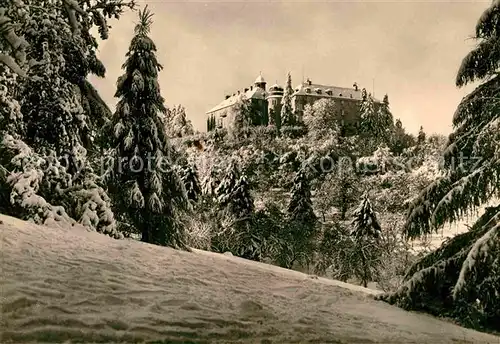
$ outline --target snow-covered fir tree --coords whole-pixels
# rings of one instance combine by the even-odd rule
[[[494,1],[480,18],[476,26],[475,34],[478,45],[464,58],[455,83],[461,87],[473,82],[482,83],[460,102],[453,119],[454,131],[450,136],[444,154],[446,174],[428,186],[410,206],[405,229],[408,238],[414,238],[429,234],[490,202],[497,201],[500,195],[498,180],[500,168],[500,113],[497,108],[500,95],[500,79],[497,73],[499,61],[497,51],[500,20],[500,1]],[[424,310],[436,314],[458,318],[464,325],[498,330],[500,319],[500,205],[488,208],[467,233],[460,234],[444,243],[441,248],[420,260],[411,268],[406,277],[406,282],[398,291],[382,298],[409,309]]]
[[[291,192],[291,199],[287,209],[290,220],[304,224],[308,223],[313,224],[317,219],[317,218],[314,212],[311,197],[311,186],[306,172],[304,169],[300,169],[296,174],[293,180],[293,184]]]
[[[381,231],[381,227],[378,221],[377,217],[367,194],[364,194],[363,198],[358,207],[354,210],[353,215],[353,219],[352,223],[353,227],[352,235],[357,238],[366,237],[371,237],[376,238],[380,237]]]
[[[292,74],[288,73],[287,78],[287,82],[284,91],[281,104],[282,104],[280,118],[280,125],[285,126],[295,125],[297,121],[293,110],[292,103],[292,96],[294,92],[293,89],[291,75]]]
[[[354,242],[354,250],[356,255],[351,258],[357,262],[354,264],[355,270],[355,274],[360,278],[363,285],[366,288],[369,281],[373,279],[378,264],[377,257],[377,240],[381,235],[381,227],[367,194],[365,194],[360,204],[353,213],[353,219],[352,224],[353,228],[351,232]]]
[[[362,89],[362,96],[363,100],[360,106],[360,125],[361,133],[367,136],[376,136],[381,137],[383,134],[383,127],[377,112],[375,106],[374,100],[371,94],[367,93],[366,89]]]
[[[223,178],[215,191],[219,205],[223,208],[227,209],[238,218],[244,218],[249,216],[253,212],[255,208],[250,186],[248,182],[245,174],[241,172],[236,161],[233,160],[228,166]]]
[[[111,142],[114,160],[110,177],[110,186],[118,213],[126,213],[131,222],[141,234],[141,240],[150,243],[184,248],[184,230],[179,220],[181,212],[189,206],[185,188],[175,168],[170,161],[172,150],[163,127],[162,117],[166,110],[160,91],[158,80],[158,73],[162,68],[156,58],[156,46],[148,35],[152,25],[152,14],[146,6],[139,14],[139,22],[135,28],[133,37],[126,55],[127,59],[123,66],[125,73],[118,79],[115,97],[119,98],[113,118],[113,136]]]
[[[382,104],[378,107],[377,116],[378,120],[381,126],[381,134],[383,139],[382,141],[386,144],[390,144],[391,135],[394,129],[394,119],[392,113],[390,109],[389,98],[387,94],[384,96]]]
[[[198,178],[198,174],[197,169],[195,164],[189,164],[182,172],[182,176],[181,178],[186,190],[188,199],[194,202],[197,202],[199,197],[201,193],[201,189],[200,184]]]
[[[10,202],[13,208],[8,213],[40,223],[65,218],[72,222],[74,218],[89,228],[116,236],[115,223],[109,200],[90,164],[88,152],[93,146],[97,130],[107,119],[109,110],[85,78],[91,73],[104,77],[104,67],[96,57],[97,41],[91,31],[96,26],[102,39],[107,39],[108,24],[105,16],[118,18],[126,7],[133,7],[133,1],[89,1],[84,4],[67,0],[54,1],[43,1],[34,5],[29,2],[18,2],[0,5],[5,10],[0,14],[2,26],[1,34],[5,39],[0,43],[2,52],[0,60],[10,71],[17,74],[16,82],[12,86],[22,119],[17,130],[3,133],[0,148],[8,184],[11,189]]]

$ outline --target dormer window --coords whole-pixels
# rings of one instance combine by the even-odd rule
[[[306,93],[311,93],[311,89],[309,88],[307,88],[305,89]]]
[[[322,94],[322,90],[318,88],[315,90],[317,94]]]
[[[326,94],[330,95],[331,97],[333,94],[332,90],[328,89],[327,91],[326,89]]]

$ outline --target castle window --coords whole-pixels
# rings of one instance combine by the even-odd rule
[[[341,98],[343,96],[341,92],[339,95]]]

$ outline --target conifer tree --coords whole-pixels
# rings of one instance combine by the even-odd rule
[[[311,198],[311,191],[310,184],[305,171],[302,169],[297,172],[294,178],[291,193],[291,199],[288,208],[288,214],[290,219],[295,222],[299,222],[304,224],[308,223],[313,224],[317,219],[313,209]]]
[[[410,239],[435,232],[446,224],[457,220],[489,202],[498,203],[499,193],[498,181],[500,166],[500,113],[497,108],[500,95],[500,79],[497,73],[500,61],[498,53],[498,28],[500,24],[500,2],[494,1],[480,18],[476,26],[477,46],[464,58],[456,79],[456,85],[461,87],[473,82],[482,82],[479,86],[461,101],[453,117],[454,132],[450,135],[443,156],[447,173],[426,188],[410,206],[405,231]],[[442,244],[441,248],[418,261],[406,275],[405,284],[394,293],[382,297],[388,301],[409,309],[421,310],[458,319],[462,324],[479,328],[497,329],[500,322],[500,221],[500,205],[485,208],[485,212],[466,233],[460,234]]]
[[[291,198],[287,210],[288,219],[284,235],[288,236],[283,257],[280,259],[282,267],[288,268],[292,268],[295,262],[309,263],[313,254],[315,245],[315,240],[318,234],[317,229],[317,218],[314,212],[311,197],[311,189],[309,179],[304,169],[300,169],[295,175],[291,192]]]
[[[189,164],[184,170],[181,178],[184,184],[187,194],[188,199],[194,202],[197,202],[200,194],[201,194],[201,190],[200,185],[198,178],[198,174],[197,169],[195,164]]]
[[[162,68],[156,58],[156,46],[148,35],[151,28],[153,15],[146,6],[139,14],[139,22],[135,28],[133,37],[126,55],[127,59],[123,66],[125,73],[118,78],[115,96],[119,99],[113,119],[113,127],[114,135],[112,139],[113,154],[116,164],[112,172],[110,185],[118,210],[126,214],[140,233],[144,242],[179,247],[184,247],[184,232],[179,222],[179,213],[186,208],[188,203],[185,189],[174,167],[169,160],[172,151],[163,127],[162,116],[166,111],[163,98],[160,93],[158,81],[158,73]]]
[[[254,210],[254,201],[250,191],[250,186],[247,181],[247,177],[243,174],[241,172],[236,162],[232,161],[228,166],[224,177],[218,186],[215,191],[220,206],[227,209],[238,218],[244,218],[249,216]]]
[[[420,145],[424,144],[426,140],[426,135],[424,131],[422,126],[421,126],[418,133],[417,140],[417,144]]]
[[[368,237],[376,238],[380,237],[381,227],[379,223],[370,201],[366,193],[358,207],[353,213],[354,218],[352,223],[354,227],[352,234],[355,238]]]
[[[104,77],[105,68],[96,56],[97,42],[91,31],[96,26],[102,39],[107,39],[108,24],[105,16],[118,18],[125,7],[133,7],[133,1],[89,1],[82,5],[75,1],[57,0],[34,5],[29,2],[10,2],[0,1],[0,8],[4,9],[0,15],[0,33],[5,39],[0,41],[0,61],[18,76],[11,90],[16,95],[22,117],[21,125],[16,132],[3,133],[0,148],[2,158],[11,192],[10,199],[13,212],[19,217],[41,223],[63,218],[71,222],[77,220],[91,229],[116,236],[115,223],[109,200],[90,164],[89,154],[95,146],[96,133],[99,127],[108,120],[109,110],[95,90],[85,78],[91,73]]]
[[[360,112],[361,122],[360,120],[361,130],[362,134],[368,137],[378,136],[379,138],[383,133],[383,129],[381,124],[380,119],[375,109],[375,106],[373,98],[371,94],[367,93],[366,89],[362,89],[362,94],[363,100],[361,104]]]
[[[292,103],[292,96],[294,92],[293,89],[291,75],[289,72],[287,76],[287,81],[286,85],[282,99],[282,103],[280,118],[280,122],[282,126],[286,126],[295,125],[297,121],[293,110]]]
[[[389,99],[387,94],[383,97],[383,101],[379,108],[377,112],[377,116],[381,126],[383,137],[383,142],[388,145],[391,143],[391,139],[392,133],[394,129],[394,119],[390,109]]]
[[[381,227],[372,206],[367,194],[366,193],[357,209],[353,213],[353,222],[352,220],[353,229],[351,233],[355,242],[355,250],[360,259],[360,269],[356,273],[361,279],[364,287],[366,288],[369,281],[373,279],[373,275],[372,270],[377,266],[376,255],[376,244],[373,242],[381,236]]]

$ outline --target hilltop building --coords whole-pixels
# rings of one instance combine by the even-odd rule
[[[215,122],[215,128],[227,128],[231,126],[234,120],[234,113],[233,108],[238,101],[243,96],[250,100],[253,108],[258,114],[259,120],[254,123],[256,125],[268,125],[272,114],[281,113],[281,103],[284,92],[284,88],[277,84],[272,85],[267,91],[266,86],[267,84],[262,75],[259,75],[252,86],[236,92],[231,95],[226,95],[225,99],[206,113],[208,118]],[[354,125],[359,121],[359,107],[362,100],[362,91],[355,82],[353,87],[349,88],[316,84],[312,83],[311,79],[308,79],[294,88],[294,92],[292,96],[292,106],[296,116],[301,120],[306,104],[312,104],[319,99],[328,98],[332,99],[341,104],[339,107],[341,113],[339,114],[346,123]],[[381,101],[375,100],[376,105]]]

